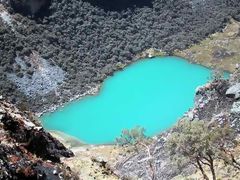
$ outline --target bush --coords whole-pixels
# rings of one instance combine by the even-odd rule
[[[116,140],[117,144],[122,146],[129,145],[134,145],[139,144],[137,143],[147,138],[145,134],[145,129],[139,126],[136,127],[130,130],[126,129],[123,130],[121,135],[118,139],[117,137]]]
[[[181,167],[185,163],[191,163],[200,170],[204,178],[205,179],[209,179],[204,170],[203,166],[208,166],[210,169],[212,174],[213,180],[216,180],[215,166],[214,165],[216,159],[220,159],[225,161],[227,163],[232,165],[237,168],[240,168],[239,163],[238,164],[230,150],[238,143],[235,140],[236,135],[234,130],[227,124],[222,127],[216,124],[214,125],[210,125],[203,121],[199,121],[195,120],[191,121],[187,120],[183,120],[174,130],[174,131],[167,140],[166,147],[172,160]]]

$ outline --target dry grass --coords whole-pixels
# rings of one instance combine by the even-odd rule
[[[124,150],[119,147],[117,147],[113,145],[107,145],[95,146],[85,145],[87,146],[78,147],[72,149],[75,154],[74,158],[70,158],[64,159],[64,163],[70,167],[73,171],[73,172],[77,173],[80,179],[87,180],[115,180],[119,179],[116,175],[112,174],[110,169],[113,168],[118,161],[118,159],[124,152]],[[102,167],[100,162],[102,161],[107,162],[106,167]]]
[[[215,68],[213,67],[218,68],[228,71],[232,72],[235,70],[236,64],[240,63],[240,22],[234,21],[236,20],[231,20],[231,22],[227,25],[223,31],[224,32],[220,32],[213,34],[208,38],[204,40],[198,44],[194,45],[187,49],[182,51],[175,51],[175,55],[178,56],[182,57],[189,60],[194,63],[200,64],[208,67]]]

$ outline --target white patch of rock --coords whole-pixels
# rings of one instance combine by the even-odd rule
[[[18,87],[20,91],[21,91],[28,96],[34,97],[38,95],[45,95],[51,91],[55,91],[58,86],[59,83],[62,83],[65,77],[65,72],[59,67],[55,65],[54,66],[49,64],[46,60],[35,54],[34,57],[30,57],[26,59],[29,63],[30,62],[32,67],[34,67],[34,71],[32,75],[30,76],[27,75],[27,72],[25,72],[23,77],[19,77],[14,73],[10,73],[7,75],[8,79],[15,83]],[[19,57],[18,57],[14,60],[20,65],[22,70],[25,70],[27,66],[26,65],[24,60]]]
[[[14,32],[13,23],[12,25],[12,20],[11,16],[4,7],[0,4],[0,17],[5,24],[11,27]]]
[[[240,83],[238,83],[232,86],[227,90],[226,94],[228,97],[232,97],[236,99],[239,99],[240,97]]]
[[[240,114],[240,101],[236,101],[238,102],[234,102],[232,107],[231,112],[234,113]]]

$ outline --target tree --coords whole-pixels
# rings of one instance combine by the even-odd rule
[[[235,159],[231,152],[229,157],[230,149],[236,145],[235,138],[235,132],[227,123],[222,127],[216,124],[212,124],[210,125],[203,121],[199,121],[195,120],[191,121],[187,120],[182,120],[174,130],[174,131],[167,140],[166,145],[170,153],[171,159],[180,166],[184,164],[181,163],[191,163],[200,170],[202,174],[204,179],[209,180],[209,178],[204,170],[204,166],[208,166],[211,171],[212,177],[213,180],[216,180],[216,173],[214,168],[214,164],[216,159],[222,159],[227,163],[233,165],[238,162],[233,162]]]
[[[134,128],[129,130],[127,129],[122,130],[122,133],[119,138],[116,138],[116,140],[117,144],[122,145],[120,146],[131,145],[135,145],[142,141],[142,140],[146,139],[145,130],[143,127],[138,126]]]
[[[116,138],[116,143],[121,146],[127,147],[127,150],[130,151],[134,151],[139,152],[139,150],[143,148],[147,150],[149,156],[149,145],[151,144],[152,140],[152,138],[147,137],[145,134],[145,129],[142,127],[138,126],[134,128],[129,130],[128,129],[124,129],[121,134],[120,137]]]

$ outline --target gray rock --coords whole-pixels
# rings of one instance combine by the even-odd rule
[[[240,101],[236,101],[238,102],[234,102],[231,110],[232,113],[240,113]]]
[[[4,114],[6,112],[4,110],[0,108],[0,114]]]
[[[238,83],[234,85],[229,88],[226,92],[226,96],[232,98],[239,99],[240,97],[240,83]]]
[[[158,137],[156,141],[152,143],[149,147],[150,154],[152,155],[151,162],[152,166],[155,170],[156,174],[155,175],[155,179],[158,180],[166,180],[171,179],[176,176],[182,173],[183,174],[192,174],[193,169],[187,164],[181,168],[177,167],[172,161],[169,156],[169,154],[166,149],[165,147],[164,149],[166,139],[168,135],[168,133],[164,134],[162,134]],[[136,154],[126,158],[116,164],[114,173],[115,172],[121,179],[136,179],[149,180],[153,179],[152,175],[152,171],[150,165],[150,159],[148,155],[148,153],[145,148],[143,148],[137,153]]]
[[[19,77],[15,74],[14,73],[10,73],[7,75],[8,79],[14,83],[18,88],[21,91],[26,95],[31,97],[35,97],[39,95],[43,96],[52,91],[54,91],[58,88],[58,84],[62,83],[65,77],[65,72],[59,67],[55,65],[50,65],[50,63],[46,60],[37,55],[35,56],[37,57],[33,60],[30,58],[28,59],[29,61],[35,69],[31,77],[27,76],[27,72],[25,72],[23,77]],[[23,70],[27,67],[23,59],[20,59],[18,56],[15,60],[20,67],[21,65],[21,69]]]

